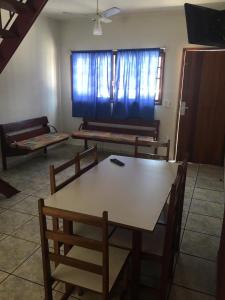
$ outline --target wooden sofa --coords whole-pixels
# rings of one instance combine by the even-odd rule
[[[1,149],[2,153],[2,165],[4,170],[8,169],[7,168],[7,157],[23,155],[33,152],[37,150],[43,149],[46,154],[47,150],[47,147],[54,144],[64,141],[68,139],[70,135],[63,133],[58,133],[55,127],[50,125],[46,116],[42,117],[16,122],[5,124],[0,124]],[[55,133],[51,132],[52,127]]]
[[[160,121],[158,120],[151,121],[135,120],[127,120],[123,121],[111,120],[105,120],[99,121],[88,119],[84,119],[80,126],[79,130],[72,133],[72,138],[76,139],[80,139],[84,140],[84,145],[87,150],[88,144],[88,140],[103,142],[115,143],[122,144],[131,145],[135,145],[135,140],[137,136],[141,139],[148,141],[157,141],[159,136],[159,129]]]

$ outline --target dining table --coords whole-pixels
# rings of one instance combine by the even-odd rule
[[[45,199],[45,205],[51,207],[94,216],[101,217],[103,211],[107,211],[109,223],[123,228],[127,228],[133,231],[132,246],[132,299],[137,299],[139,276],[140,278],[142,232],[146,231],[153,232],[170,192],[171,186],[176,177],[178,164],[170,162],[137,158],[125,156],[112,155],[100,162],[94,167],[59,191]],[[119,167],[110,160],[117,159],[125,164]]]

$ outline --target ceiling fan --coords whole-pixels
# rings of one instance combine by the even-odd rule
[[[97,4],[96,13],[95,17],[91,20],[94,21],[93,35],[101,35],[103,34],[102,27],[101,23],[110,23],[113,21],[109,18],[115,15],[120,13],[120,9],[116,7],[113,7],[106,10],[102,12],[99,11],[99,0],[97,0]]]

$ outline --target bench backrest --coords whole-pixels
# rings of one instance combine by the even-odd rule
[[[43,117],[25,120],[22,121],[5,124],[0,124],[0,131],[2,142],[8,144],[14,141],[19,141],[27,139],[50,132],[50,130],[48,126],[48,119],[45,115]]]
[[[150,136],[157,140],[159,135],[159,128],[160,122],[159,120],[147,121],[137,119],[117,120],[101,120],[85,119],[84,117],[82,125],[82,129],[88,130],[92,130],[109,132],[116,133],[129,134],[146,136]]]

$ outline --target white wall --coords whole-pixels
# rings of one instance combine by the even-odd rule
[[[59,45],[58,22],[45,17],[40,16],[31,29],[2,73],[0,76],[0,123],[5,123],[22,120],[29,118],[38,117],[46,114],[52,124],[60,125],[59,111],[60,105],[60,91],[58,86],[59,78],[59,60],[58,53]]]
[[[78,127],[80,120],[72,117],[71,106],[71,89],[70,66],[70,50],[102,49],[134,48],[155,47],[166,47],[166,53],[165,76],[163,95],[163,106],[156,106],[156,119],[160,119],[161,123],[160,128],[160,136],[164,138],[170,138],[173,144],[175,135],[176,117],[178,98],[178,90],[182,51],[187,41],[186,27],[184,14],[182,10],[156,11],[149,13],[144,13],[137,15],[123,15],[114,17],[112,23],[103,25],[104,35],[99,37],[92,35],[92,31],[93,25],[88,18],[81,18],[61,22],[61,43],[62,47],[61,60],[61,70],[62,80],[61,91],[62,105],[61,109],[64,129],[69,131],[74,130]],[[165,106],[169,100],[170,107]],[[173,153],[173,148],[170,152]]]

